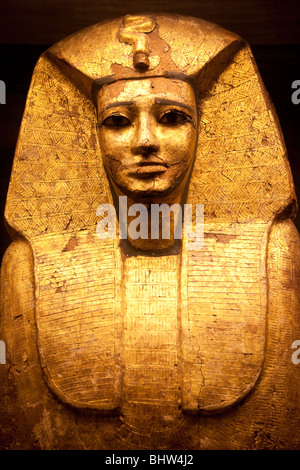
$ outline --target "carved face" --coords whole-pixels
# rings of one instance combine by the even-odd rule
[[[98,95],[98,132],[103,161],[110,178],[123,193],[132,197],[147,195],[156,195],[161,196],[170,194],[183,180],[193,160],[197,137],[197,116],[195,96],[192,87],[186,82],[157,77],[149,79],[119,81],[102,88]]]

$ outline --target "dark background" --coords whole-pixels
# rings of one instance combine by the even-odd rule
[[[277,0],[178,0],[168,1],[160,0],[144,1],[132,0],[128,1],[112,0],[1,0],[0,9],[0,79],[6,83],[6,105],[0,105],[0,160],[1,164],[0,181],[0,260],[10,241],[4,226],[3,217],[4,207],[15,147],[33,69],[40,54],[55,42],[85,27],[103,20],[128,14],[148,12],[167,12],[199,17],[218,24],[242,36],[251,46],[264,82],[275,106],[285,139],[294,178],[297,194],[300,199],[300,167],[298,154],[300,149],[300,105],[294,105],[291,100],[292,90],[291,85],[293,81],[300,80],[300,0]],[[300,216],[296,220],[296,226],[300,231]]]

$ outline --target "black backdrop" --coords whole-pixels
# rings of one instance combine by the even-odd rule
[[[300,165],[299,161],[300,139],[300,106],[292,103],[292,82],[300,79],[300,2],[296,0],[277,1],[265,0],[212,0],[208,2],[204,0],[168,1],[156,0],[140,2],[134,0],[122,2],[118,0],[103,1],[95,0],[42,0],[23,0],[2,0],[0,8],[0,79],[6,83],[6,104],[0,105],[0,184],[0,260],[10,242],[4,226],[3,213],[15,147],[33,69],[40,54],[52,44],[62,38],[86,26],[111,17],[148,11],[165,11],[199,17],[217,23],[241,36],[248,41],[252,49],[264,82],[275,106],[285,139],[297,193],[300,200]],[[300,232],[300,216],[296,217],[296,226]]]

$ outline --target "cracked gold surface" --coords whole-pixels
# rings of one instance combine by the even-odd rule
[[[97,133],[93,81],[135,79],[141,76],[133,67],[132,45],[118,40],[123,19],[118,19],[92,26],[58,43],[41,57],[34,72],[16,150],[5,215],[14,239],[3,260],[1,275],[1,339],[7,344],[7,366],[0,365],[1,383],[0,428],[3,448],[92,449],[300,449],[299,414],[300,367],[291,362],[291,342],[300,338],[299,317],[299,236],[292,222],[296,204],[292,178],[279,125],[248,46],[236,35],[201,20],[173,15],[151,16],[157,27],[147,33],[150,43],[150,67],[143,77],[185,74],[196,89],[199,111],[198,143],[186,199],[189,204],[205,204],[205,247],[197,251],[187,250],[185,237],[179,252],[149,254],[125,250],[118,240],[99,240],[96,235],[96,208],[103,203],[114,203],[102,160]]]

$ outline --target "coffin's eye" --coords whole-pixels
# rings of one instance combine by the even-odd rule
[[[118,114],[114,114],[106,118],[102,123],[102,125],[109,127],[123,127],[127,126],[131,124],[130,120],[126,117],[122,115]]]
[[[191,118],[184,113],[184,112],[176,110],[170,110],[163,114],[161,118],[159,120],[160,123],[169,125],[173,125],[186,122],[191,120]]]

